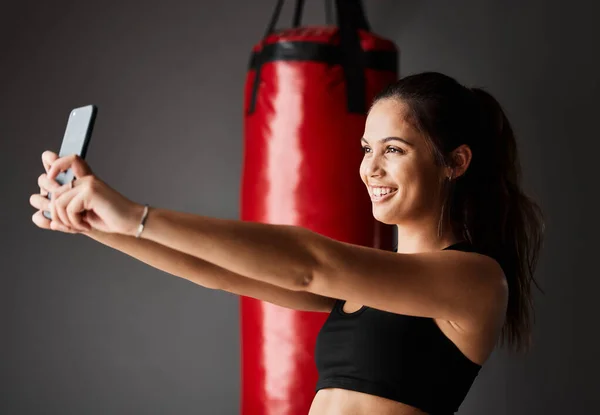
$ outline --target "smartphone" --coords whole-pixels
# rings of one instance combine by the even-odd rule
[[[97,113],[97,107],[94,105],[89,105],[73,109],[70,113],[62,142],[58,156],[61,157],[76,154],[85,159]],[[61,186],[74,180],[74,175],[71,168],[64,172],[60,172],[55,179]],[[52,219],[50,211],[43,211],[45,218]],[[50,192],[46,198],[51,199]]]

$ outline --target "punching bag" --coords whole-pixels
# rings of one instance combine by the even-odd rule
[[[274,31],[284,0],[279,0],[264,38],[253,48],[245,89],[244,112],[244,148],[241,193],[241,219],[247,221],[301,226],[339,241],[391,250],[394,242],[393,228],[374,220],[368,192],[359,175],[359,167],[363,156],[360,141],[363,133],[367,110],[375,94],[397,79],[398,51],[393,43],[370,32],[360,1],[342,0],[335,2],[337,26],[300,27],[303,2],[297,1],[292,29]],[[241,297],[242,395],[242,415],[306,415],[314,398],[317,375],[314,358],[316,336],[327,317],[326,313],[296,311],[247,297]]]

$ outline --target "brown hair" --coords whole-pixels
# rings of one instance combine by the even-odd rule
[[[543,215],[540,208],[521,188],[521,168],[513,130],[500,104],[487,92],[479,88],[467,88],[448,76],[435,72],[426,72],[405,77],[390,85],[375,97],[373,104],[382,99],[398,99],[408,106],[408,119],[426,138],[439,165],[452,167],[451,152],[461,144],[467,144],[472,152],[472,159],[466,173],[450,182],[449,196],[443,208],[443,223],[452,223],[455,234],[469,241],[477,252],[495,258],[503,269],[509,286],[509,297],[506,318],[501,337],[501,346],[507,342],[515,351],[530,350],[533,321],[535,320],[531,287],[532,282],[542,291],[534,277],[540,250],[542,246],[544,230]]]

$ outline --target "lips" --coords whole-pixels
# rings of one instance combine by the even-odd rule
[[[397,191],[397,188],[389,186],[370,186],[368,187],[370,195],[380,195],[381,193],[385,193],[385,194]]]
[[[397,188],[385,187],[381,187],[377,186],[379,187],[369,187],[369,193],[372,201],[375,202],[380,202],[385,200],[391,197],[397,192]],[[379,195],[375,193],[374,188],[388,189],[387,193],[381,194]]]

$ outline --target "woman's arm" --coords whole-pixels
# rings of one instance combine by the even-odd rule
[[[221,219],[162,209],[150,209],[142,237],[210,262],[229,270],[259,281],[297,292],[307,292],[332,298],[337,298],[398,314],[446,319],[455,322],[464,328],[477,328],[483,321],[500,321],[504,318],[508,291],[505,277],[499,264],[491,258],[477,253],[443,250],[410,254],[404,254],[341,242],[298,226],[269,224]],[[140,211],[133,215],[125,233],[135,234],[135,223],[141,215]]]
[[[153,267],[211,289],[217,289],[266,301],[287,308],[304,311],[327,312],[331,311],[334,301],[330,298],[307,292],[292,291],[266,283],[245,277],[198,258],[167,247],[151,241],[124,235],[104,233],[95,230],[86,233],[90,238],[133,257]]]
[[[293,291],[305,291],[318,264],[314,252],[314,244],[317,234],[303,227],[223,219],[158,208],[150,208],[141,238],[152,241],[209,262],[252,279],[267,283]],[[129,223],[123,233],[130,236],[135,235],[143,209],[143,205],[137,205],[137,212],[128,216]]]

